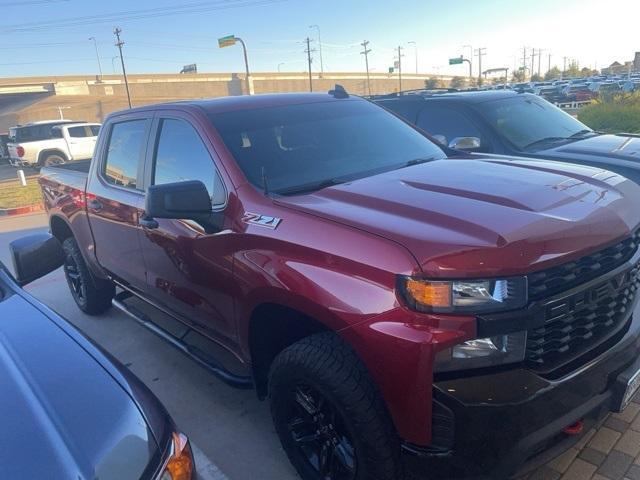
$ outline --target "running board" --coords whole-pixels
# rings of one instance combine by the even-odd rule
[[[186,344],[183,340],[190,333],[195,331],[187,326],[187,330],[182,336],[178,337],[156,324],[149,316],[132,306],[125,303],[125,300],[132,297],[131,293],[124,291],[117,294],[112,301],[112,305],[119,310],[126,314],[140,325],[166,341],[222,380],[225,383],[235,388],[244,389],[251,389],[254,387],[252,379],[248,377],[235,375],[224,368],[203,351],[194,346]]]

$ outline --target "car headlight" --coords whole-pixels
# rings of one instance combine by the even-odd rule
[[[192,480],[195,468],[193,458],[188,439],[184,434],[178,433],[174,433],[169,457],[158,480]]]
[[[523,331],[492,337],[470,340],[436,353],[434,372],[445,372],[482,368],[521,362],[525,358],[527,331]]]
[[[527,282],[525,277],[513,277],[496,279],[470,280],[430,280],[421,278],[405,276],[398,276],[398,290],[408,306],[418,311],[441,313],[469,313],[473,314],[495,312],[521,308],[527,304]]]

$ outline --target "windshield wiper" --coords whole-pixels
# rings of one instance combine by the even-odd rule
[[[594,131],[589,129],[583,129],[573,134],[568,137],[570,139],[577,139],[585,137],[588,135],[590,136],[593,135],[597,135],[597,132]]]
[[[524,146],[523,149],[527,150],[537,146],[564,141],[566,141],[569,139],[566,137],[546,137],[541,139],[540,139],[530,143]]]
[[[332,186],[338,185],[346,182],[348,180],[342,180],[338,178],[331,178],[316,182],[310,183],[298,186],[291,187],[278,190],[274,192],[280,195],[295,195],[313,192],[319,190]]]
[[[428,157],[426,158],[417,158],[407,161],[404,165],[403,163],[402,167],[406,167],[420,164],[430,162],[436,160],[436,157]]]

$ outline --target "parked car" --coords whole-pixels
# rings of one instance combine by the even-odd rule
[[[4,161],[8,161],[9,154],[7,145],[9,136],[8,137],[8,132],[7,134],[3,133],[4,134],[0,134],[0,160]]]
[[[39,167],[59,164],[74,160],[90,159],[92,155],[99,130],[101,125],[96,123],[64,121],[45,121],[31,123],[10,128],[8,146],[10,163],[15,166],[24,166]]]
[[[0,377],[2,381],[0,407],[6,413],[3,422],[7,433],[0,442],[3,460],[0,464],[0,477],[8,479],[123,479],[190,480],[195,470],[188,438],[177,430],[168,413],[148,388],[121,364],[83,335],[68,322],[20,288],[62,265],[66,258],[58,241],[47,233],[20,238],[10,244],[16,275],[16,280],[0,261]]]
[[[606,170],[529,159],[466,155],[436,146],[424,133],[379,107],[338,87],[327,94],[287,94],[234,97],[141,107],[110,115],[101,131],[92,161],[44,168],[40,180],[53,235],[61,241],[67,254],[65,268],[73,297],[81,310],[93,315],[115,305],[136,317],[126,298],[133,294],[232,354],[211,358],[188,340],[190,334],[166,338],[234,386],[255,388],[259,398],[270,400],[275,427],[287,455],[303,479],[402,479],[402,468],[445,478],[486,473],[492,478],[504,478],[523,464],[561,452],[610,410],[621,411],[638,388],[640,315],[631,316],[637,300],[640,229],[640,186]],[[114,284],[125,292],[114,297]]]
[[[468,92],[444,93],[437,95],[407,95],[379,97],[375,101],[441,140],[445,145],[470,151],[504,155],[512,155],[568,162],[611,170],[640,183],[640,166],[638,159],[640,152],[640,136],[631,134],[604,134],[596,132],[542,98],[533,95],[498,91],[492,92]],[[465,139],[462,146],[459,139]]]

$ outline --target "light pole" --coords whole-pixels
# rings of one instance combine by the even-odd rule
[[[468,48],[470,49],[470,53],[468,57],[469,61],[470,71],[470,75],[468,76],[472,77],[473,75],[473,69],[472,62],[474,54],[474,51],[472,45],[463,45],[462,47],[463,49]]]
[[[92,36],[93,37],[89,37],[89,40],[92,40],[94,44],[99,71],[99,78],[101,82],[102,80],[103,74],[98,50],[96,38]]]
[[[364,40],[361,44],[362,48],[363,46],[363,51],[359,54],[363,54],[365,58],[366,75],[367,81],[367,89],[369,97],[371,95],[370,78],[370,72],[368,60],[368,55],[371,51],[372,50],[368,48],[368,46],[370,42],[366,40]]]
[[[417,43],[414,41],[411,41],[407,42],[407,43],[414,46],[415,62],[415,73],[418,74],[418,54]]]
[[[323,63],[322,46],[320,29],[319,25],[310,25],[309,28],[313,28],[317,29],[318,39],[319,50],[320,62],[320,76],[322,76],[324,72],[323,67]]]
[[[279,74],[281,71],[281,66],[285,64],[285,62],[280,62],[277,66],[277,70]]]

